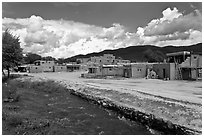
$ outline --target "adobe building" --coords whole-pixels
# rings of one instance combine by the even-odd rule
[[[82,65],[78,64],[66,64],[66,67],[67,71],[71,72],[74,71],[79,71],[80,70],[80,66]]]
[[[128,60],[118,59],[115,59],[116,64],[128,64],[132,61]]]
[[[121,78],[124,74],[124,69],[123,65],[102,65],[102,66],[101,70],[102,69],[101,73],[102,71],[102,76],[121,76]]]
[[[176,78],[175,71],[176,73],[175,63],[154,63],[153,66],[152,71],[153,69],[156,73],[158,77],[158,79],[164,79],[175,80]]]
[[[95,56],[90,58],[90,62],[102,65],[112,65],[121,64],[125,64],[130,63],[130,60],[116,59],[116,57],[114,55],[110,54],[105,54],[102,56]]]
[[[192,53],[189,58],[188,56],[187,59],[183,62],[180,64],[180,66],[182,70],[182,75],[184,80],[186,80],[190,79],[195,80],[202,79],[202,54],[196,53]]]
[[[56,72],[66,72],[67,71],[67,67],[64,65],[57,65],[53,66],[53,71]]]
[[[98,77],[113,76],[121,76],[121,78],[124,74],[124,69],[123,65],[107,65],[91,64],[93,65],[89,65],[88,68],[88,72],[87,74],[83,74],[85,78],[86,77]]]
[[[147,75],[147,63],[133,63],[131,64],[132,78],[145,78]]]
[[[54,61],[48,61],[38,60],[34,62],[34,65],[30,65],[29,70],[30,73],[34,73],[47,72],[53,72],[54,71],[53,68],[55,64]]]
[[[102,76],[102,70],[100,65],[98,64],[92,63],[88,63],[90,64],[87,64],[88,73],[81,74],[81,77],[91,78],[99,76]]]
[[[28,73],[42,73],[43,71],[42,67],[40,66],[35,65],[31,64],[29,67],[28,71],[30,72]]]
[[[125,64],[122,66],[124,66],[123,70],[124,68],[123,72],[124,70],[123,74],[123,77],[127,78],[131,78],[132,77],[132,73],[131,64]]]
[[[193,53],[186,51],[181,51],[183,52],[168,53],[167,56],[167,61],[171,63],[175,63],[175,79],[192,80],[197,80],[202,78],[202,53]]]
[[[115,56],[114,56],[111,54],[105,54],[102,56],[95,56],[90,58],[90,62],[102,65],[105,64],[106,65],[115,64],[116,63],[115,60]]]

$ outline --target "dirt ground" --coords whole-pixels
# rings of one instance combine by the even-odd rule
[[[82,78],[80,77],[83,72],[60,72],[56,73],[33,73],[28,75],[30,75],[58,80],[63,80],[77,83],[81,84],[85,84],[90,87],[95,87],[105,89],[111,89],[123,92],[127,92],[132,94],[136,94],[137,92],[135,91],[139,91],[143,93],[147,93],[153,95],[161,96],[167,98],[174,99],[180,101],[184,101],[198,104],[202,105],[202,81],[167,81],[155,79],[134,79],[130,78],[110,79],[88,79]]]
[[[202,81],[167,81],[155,79],[141,79],[123,78],[111,79],[113,78],[105,79],[88,79],[80,77],[83,72],[60,72],[56,73],[42,73],[28,74],[36,77],[46,79],[51,79],[59,82],[64,85],[68,88],[83,93],[113,101],[116,104],[127,107],[132,108],[136,110],[144,113],[151,114],[166,121],[170,121],[174,124],[198,131],[198,133],[202,133]]]

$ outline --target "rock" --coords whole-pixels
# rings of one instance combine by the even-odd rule
[[[104,102],[101,104],[104,106],[108,105]]]

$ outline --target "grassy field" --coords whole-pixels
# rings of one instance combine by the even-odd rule
[[[62,134],[70,131],[64,132],[63,122],[59,122],[60,118],[64,114],[59,110],[59,106],[54,108],[48,105],[54,101],[49,99],[58,96],[57,100],[59,103],[66,100],[67,89],[66,89],[52,81],[51,80],[47,81],[30,82],[30,81],[25,82],[21,82],[17,80],[13,79],[14,80],[8,80],[2,84],[2,102],[3,100],[2,107],[2,135],[31,134]],[[52,115],[48,115],[48,113],[52,113]]]

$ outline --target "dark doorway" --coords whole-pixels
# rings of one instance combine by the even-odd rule
[[[163,78],[166,78],[166,71],[167,70],[163,69]]]

